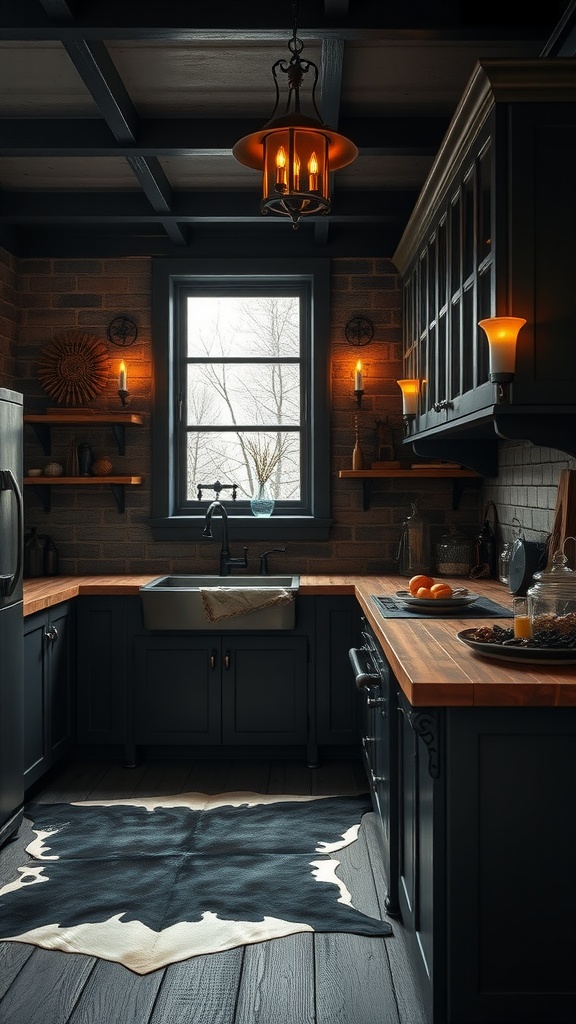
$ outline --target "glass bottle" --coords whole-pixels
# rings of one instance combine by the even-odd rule
[[[399,570],[400,574],[410,577],[419,573],[430,573],[432,564],[429,520],[419,509],[416,499],[411,505],[412,514],[403,521],[397,557],[399,564]]]
[[[25,541],[24,550],[24,576],[32,578],[43,576],[44,556],[44,547],[37,533],[37,528],[32,528],[30,534]]]

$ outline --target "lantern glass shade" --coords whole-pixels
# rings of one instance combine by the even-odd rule
[[[489,318],[479,321],[479,325],[485,332],[488,340],[490,356],[490,377],[492,382],[499,383],[504,383],[512,380],[515,373],[517,336],[520,330],[526,323],[526,319],[510,316]]]
[[[420,394],[420,379],[405,379],[396,381],[402,392],[403,410],[403,415],[413,417],[416,415],[417,411],[419,394]]]
[[[329,209],[328,158],[328,138],[326,134],[306,128],[287,128],[273,130],[265,135],[262,141],[263,149],[263,187],[262,212],[272,211],[292,216],[294,211],[300,213],[324,213]]]

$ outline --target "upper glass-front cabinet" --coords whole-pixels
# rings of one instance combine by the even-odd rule
[[[495,441],[499,437],[520,438],[570,451],[576,444],[576,359],[573,341],[575,312],[573,275],[567,270],[573,264],[576,212],[573,196],[576,173],[576,61],[556,60],[487,62],[476,67],[393,259],[404,282],[404,376],[421,380],[420,408],[409,438],[418,454],[442,454],[431,442],[440,439],[454,446],[444,448],[444,455],[463,461],[462,441]],[[496,315],[513,315],[527,320],[518,338],[516,372],[512,385],[504,388],[490,381],[488,341],[478,321]]]

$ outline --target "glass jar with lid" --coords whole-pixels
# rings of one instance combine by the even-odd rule
[[[576,646],[576,571],[570,569],[564,550],[567,540],[576,540],[572,537],[566,537],[561,550],[554,552],[551,568],[534,574],[534,584],[527,592],[529,610],[534,640],[546,646],[555,647]]]
[[[471,565],[471,541],[452,524],[447,533],[441,536],[435,546],[435,554],[436,570],[440,576],[468,576]]]

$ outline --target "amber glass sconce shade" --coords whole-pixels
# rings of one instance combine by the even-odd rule
[[[526,322],[526,319],[510,316],[488,318],[479,321],[479,325],[485,332],[489,343],[490,359],[490,379],[492,383],[500,384],[509,383],[513,380],[515,372],[517,335]]]
[[[420,379],[404,379],[396,381],[402,392],[403,415],[406,425],[409,426],[414,420],[416,416],[420,391]]]

